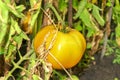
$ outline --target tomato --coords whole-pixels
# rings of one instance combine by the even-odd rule
[[[35,51],[39,57],[39,55],[41,55],[40,49],[41,51],[42,49],[41,45],[42,46],[44,46],[44,49],[47,50],[48,50],[47,55],[46,60],[51,63],[54,69],[62,69],[61,65],[60,65],[61,63],[64,68],[70,68],[76,65],[81,59],[83,55],[86,48],[86,42],[84,37],[81,33],[74,29],[68,28],[69,31],[65,33],[63,32],[58,31],[53,25],[50,25],[46,26],[40,30],[37,34],[34,39],[34,47]]]

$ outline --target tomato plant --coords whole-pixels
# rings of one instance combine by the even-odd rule
[[[44,48],[46,51],[46,53],[42,55],[44,55],[47,54],[46,60],[52,64],[53,68],[58,69],[62,69],[61,65],[62,65],[66,68],[70,68],[76,65],[81,59],[84,53],[86,46],[86,42],[82,34],[76,30],[74,29],[68,28],[66,33],[62,32],[57,30],[54,25],[48,25],[50,26],[45,26],[43,29],[38,32],[34,40],[34,45],[35,51],[36,51],[38,56],[42,56],[41,48]]]
[[[32,27],[30,27],[30,25],[31,13],[29,12],[27,12],[25,17],[21,20],[21,25],[22,27],[20,28],[28,34],[32,34]]]

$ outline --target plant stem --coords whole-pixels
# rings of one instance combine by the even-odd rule
[[[72,27],[72,0],[69,0],[68,3],[68,23],[69,27]]]
[[[12,73],[18,68],[20,68],[20,66],[19,65],[28,58],[31,54],[32,52],[33,54],[33,50],[32,50],[27,53],[25,54],[27,55],[25,55],[21,58],[20,59],[16,64],[14,61],[12,62],[14,66],[11,71],[10,70],[6,76],[5,75],[5,80],[8,80],[11,75],[12,77]]]
[[[53,4],[48,4],[47,3],[46,8],[51,8],[52,10],[55,14],[58,20],[58,21],[63,22],[61,18],[56,10],[52,5]]]
[[[106,50],[107,43],[108,39],[109,36],[111,31],[110,28],[112,15],[112,11],[114,3],[114,0],[112,0],[112,4],[107,13],[106,18],[106,26],[105,24],[106,27],[104,41],[104,43],[101,55],[101,60],[102,60],[105,54]]]

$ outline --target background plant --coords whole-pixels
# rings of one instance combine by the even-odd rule
[[[1,0],[0,3],[0,70],[0,75],[3,76],[8,79],[10,76],[19,80],[22,79],[29,79],[38,80],[42,78],[46,79],[50,78],[52,72],[52,68],[45,68],[49,66],[50,65],[42,60],[37,59],[35,55],[34,50],[32,46],[32,42],[34,37],[41,27],[50,24],[54,22],[54,23],[58,24],[62,22],[63,19],[64,23],[64,24],[68,25],[68,21],[67,16],[69,12],[68,11],[68,4],[69,0],[53,0],[49,1],[45,0]],[[101,60],[105,55],[109,55],[111,54],[115,55],[115,59],[112,62],[120,64],[120,33],[119,34],[120,28],[120,4],[119,0],[73,0],[72,3],[73,10],[72,19],[73,25],[72,23],[72,28],[74,28],[83,33],[86,38],[87,43],[87,47],[85,55],[85,57],[83,57],[83,61],[81,61],[77,67],[79,66],[88,65],[90,62],[92,58],[90,57],[92,56],[96,53],[101,50]],[[55,77],[54,74],[59,76],[57,77],[61,77],[69,78],[66,76],[61,74],[61,72],[54,72],[53,70],[53,76],[51,77]],[[38,66],[43,69],[43,73],[39,74],[37,74],[41,72],[34,72]],[[22,30],[23,27],[28,27],[28,32],[31,28],[32,29],[32,33],[30,34],[26,31]],[[19,73],[14,72],[18,69],[20,69]],[[41,75],[41,77],[37,76]],[[29,65],[26,64],[29,63]],[[45,4],[40,4],[43,3]]]

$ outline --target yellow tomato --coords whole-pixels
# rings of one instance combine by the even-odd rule
[[[35,52],[36,52],[38,56],[42,54],[41,53],[40,51],[42,47],[40,46],[43,46],[45,50],[49,49],[47,53],[46,53],[47,55],[46,60],[52,64],[53,68],[58,69],[62,69],[61,65],[65,68],[70,68],[76,65],[81,59],[84,53],[86,46],[86,42],[83,35],[81,33],[74,29],[69,28],[69,31],[66,33],[58,31],[57,30],[53,25],[48,25],[50,26],[46,26],[38,32],[34,39],[34,46]]]

